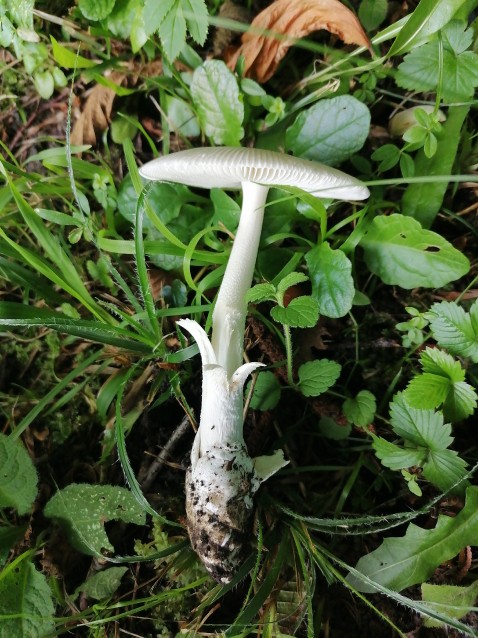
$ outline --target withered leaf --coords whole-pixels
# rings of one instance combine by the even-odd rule
[[[91,91],[84,105],[83,109],[72,130],[71,137],[71,144],[75,146],[85,144],[90,144],[94,146],[96,143],[96,135],[102,133],[109,126],[114,99],[116,95],[113,89],[99,84],[97,84]],[[126,75],[119,72],[112,72],[108,79],[119,85],[124,81]]]
[[[338,0],[276,0],[255,17],[251,25],[253,30],[242,35],[242,45],[227,58],[228,66],[233,70],[240,55],[245,57],[245,74],[261,82],[266,82],[274,73],[289,47],[293,45],[295,40],[302,38],[314,31],[324,29],[336,35],[346,44],[354,44],[371,48],[371,44],[358,19],[353,12],[346,7]],[[272,31],[270,35],[261,34],[262,29]]]

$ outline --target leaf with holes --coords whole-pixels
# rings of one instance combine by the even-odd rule
[[[415,219],[398,214],[375,217],[361,239],[360,244],[364,250],[367,267],[387,284],[400,286],[406,289],[418,287],[440,287],[463,276],[469,271],[470,265],[468,259],[441,236],[432,231],[424,229]]]
[[[113,547],[109,541],[104,529],[104,523],[109,520],[121,520],[125,522],[140,525],[145,524],[145,513],[130,491],[122,487],[106,485],[72,484],[58,492],[49,500],[44,510],[44,516],[57,520],[67,533],[71,544],[80,551],[86,554],[96,556],[101,555],[101,550],[114,551]]]

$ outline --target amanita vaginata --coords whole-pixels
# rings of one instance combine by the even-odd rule
[[[258,249],[266,200],[270,186],[297,187],[317,197],[346,200],[362,200],[369,196],[369,191],[360,181],[342,172],[324,165],[275,152],[257,149],[220,147],[186,150],[153,160],[140,169],[141,176],[151,180],[181,183],[192,187],[207,188],[243,189],[243,200],[240,221],[212,315],[212,341],[196,321],[185,319],[176,322],[195,338],[202,358],[202,402],[200,422],[191,453],[191,465],[186,476],[186,508],[189,533],[192,545],[211,575],[220,583],[229,583],[247,551],[253,508],[253,497],[261,483],[286,464],[281,449],[268,456],[251,458],[244,443],[243,432],[243,386],[248,376],[263,364],[257,363],[243,363],[243,345],[247,305],[244,297],[251,285]]]

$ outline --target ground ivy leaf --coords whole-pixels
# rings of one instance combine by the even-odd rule
[[[281,386],[276,376],[270,370],[258,373],[250,405],[252,409],[256,410],[265,411],[274,409],[277,405],[280,399],[281,393]],[[252,382],[249,382],[246,391],[247,396]]]
[[[357,394],[355,398],[348,398],[344,401],[343,408],[344,415],[346,416],[349,421],[360,427],[365,427],[373,422],[376,410],[376,400],[374,395],[370,392],[366,390],[362,390]]]
[[[337,362],[326,359],[322,359],[308,362],[300,366],[298,373],[299,379],[299,388],[304,396],[317,396],[325,392],[334,385],[340,375],[341,367]]]
[[[468,313],[460,306],[453,302],[448,302],[445,301],[433,304],[430,310],[425,316],[429,320],[432,333],[434,338],[441,347],[445,348],[451,353],[460,356],[470,358],[474,363],[478,363],[478,301],[474,302]]]
[[[361,239],[360,244],[364,250],[366,263],[370,270],[389,285],[398,285],[406,289],[410,289],[421,286],[428,287],[440,287],[466,274],[470,266],[468,259],[441,236],[432,231],[423,229],[419,222],[412,218],[398,214],[375,217]]]
[[[37,491],[37,474],[31,459],[21,442],[0,433],[0,508],[15,508],[20,515],[26,514],[30,509],[36,497]]]
[[[291,272],[282,279],[277,286],[277,291],[280,295],[284,295],[287,289],[298,284],[303,282],[308,281],[309,277],[303,273],[297,272]]]
[[[244,106],[240,98],[238,85],[235,77],[223,62],[219,60],[208,60],[194,71],[191,90],[192,97],[195,104],[200,125],[206,136],[210,138],[216,145],[224,145],[237,146],[244,135],[242,124],[244,116]]]
[[[468,487],[466,494],[466,502],[464,508],[454,517],[439,515],[435,529],[429,530],[423,529],[413,524],[409,525],[405,536],[398,538],[386,538],[379,548],[359,559],[356,569],[375,582],[396,591],[401,591],[408,587],[426,581],[440,564],[455,557],[467,545],[477,546],[478,542],[478,487]],[[347,580],[360,591],[366,593],[374,592],[375,588],[362,582],[358,577],[348,575]]]
[[[313,106],[301,112],[292,125],[286,131],[286,146],[289,151],[298,156],[332,165],[342,162],[361,149],[368,135],[370,124],[370,113],[367,106],[352,96],[345,95],[327,99],[322,99]]]
[[[10,638],[43,638],[55,634],[54,611],[51,591],[44,575],[36,570],[34,566],[28,559],[24,559],[16,565],[14,569],[4,571],[0,580],[0,620],[1,624],[0,635]]]
[[[311,297],[307,296],[294,297],[287,307],[277,306],[273,307],[270,313],[273,319],[278,322],[296,328],[310,328],[315,326],[318,320],[319,314],[317,301]]]
[[[55,518],[65,529],[72,545],[81,552],[90,555],[99,555],[103,549],[110,551],[114,550],[108,539],[104,529],[104,523],[109,520],[121,520],[125,522],[141,525],[145,524],[145,512],[129,490],[118,486],[104,485],[72,484],[58,492],[49,500],[44,510],[44,516],[51,518]]]
[[[119,587],[123,576],[128,571],[128,567],[116,566],[101,571],[91,576],[81,585],[77,588],[73,597],[76,598],[81,591],[87,596],[96,600],[104,600],[114,594]]]
[[[351,274],[352,266],[347,256],[340,250],[333,250],[327,242],[323,242],[320,246],[313,249],[306,254],[306,258],[312,285],[312,292],[319,305],[319,313],[332,318],[338,318],[346,315],[352,307],[355,291],[353,278]]]

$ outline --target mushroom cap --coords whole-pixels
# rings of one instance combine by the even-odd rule
[[[187,150],[160,157],[149,162],[140,168],[140,175],[150,180],[181,183],[192,187],[211,188],[240,189],[243,182],[252,182],[267,186],[276,186],[297,187],[318,197],[346,200],[362,200],[370,195],[368,188],[355,178],[334,168],[315,162],[268,150],[240,147],[207,147]]]

